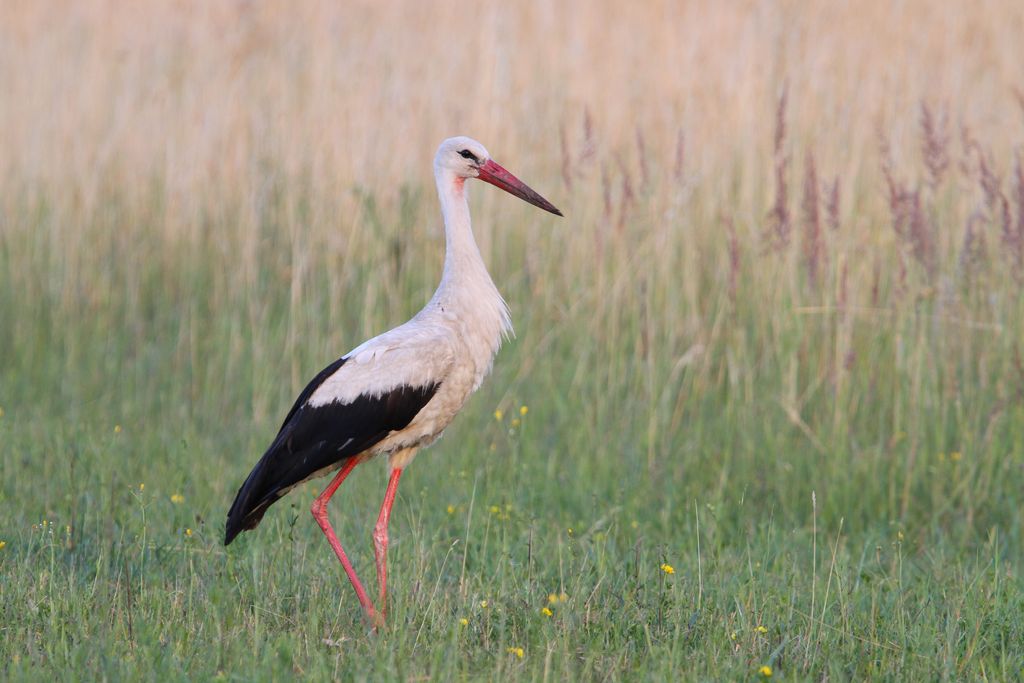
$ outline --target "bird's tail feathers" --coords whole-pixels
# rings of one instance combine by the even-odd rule
[[[264,484],[270,464],[271,452],[264,455],[253,469],[239,490],[227,516],[224,545],[229,545],[232,541],[241,531],[253,529],[260,523],[266,510],[279,496],[269,495],[265,488]]]

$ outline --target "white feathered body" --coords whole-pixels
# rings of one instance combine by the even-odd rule
[[[438,177],[439,193],[446,222],[446,258],[442,281],[428,304],[408,322],[363,343],[345,356],[346,362],[317,388],[307,402],[314,407],[332,403],[349,404],[362,397],[383,395],[399,387],[418,387],[439,383],[438,390],[407,427],[388,436],[369,449],[366,455],[392,454],[392,466],[405,467],[419,449],[438,439],[491,370],[494,358],[504,338],[513,333],[509,310],[487,271],[473,237],[463,184],[440,173]]]

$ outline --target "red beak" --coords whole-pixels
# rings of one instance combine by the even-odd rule
[[[478,178],[499,188],[544,210],[559,216],[563,215],[557,208],[528,186],[517,178],[511,173],[492,160],[487,160],[479,169]]]

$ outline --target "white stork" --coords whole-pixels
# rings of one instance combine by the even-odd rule
[[[466,179],[479,178],[555,215],[563,214],[554,206],[491,159],[485,147],[468,137],[453,137],[441,143],[434,160],[434,173],[445,225],[446,251],[441,283],[426,306],[409,321],[364,343],[323,369],[301,392],[273,441],[240,488],[227,516],[225,546],[243,530],[256,528],[268,508],[298,484],[340,469],[326,488],[313,502],[311,511],[343,567],[369,620],[376,626],[382,624],[386,608],[386,564],[388,523],[400,475],[420,450],[437,439],[488,374],[501,343],[512,330],[508,307],[491,279],[473,236],[465,185]],[[327,502],[356,465],[379,454],[388,454],[391,473],[373,536],[379,589],[380,612],[374,608],[336,536],[327,516]]]

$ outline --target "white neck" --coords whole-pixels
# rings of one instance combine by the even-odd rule
[[[445,225],[446,251],[443,276],[429,307],[439,308],[451,319],[458,321],[465,335],[482,348],[487,347],[490,358],[496,352],[503,338],[512,332],[511,320],[507,305],[495,286],[486,268],[473,235],[464,178],[458,177],[446,169],[435,169],[436,182]]]

